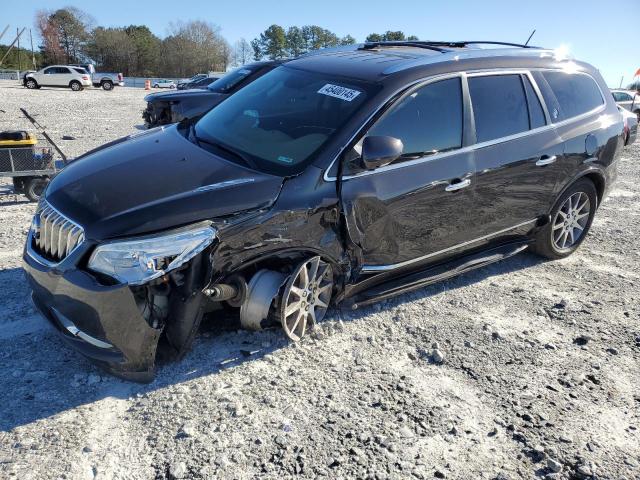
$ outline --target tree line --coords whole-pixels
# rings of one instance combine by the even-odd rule
[[[329,30],[316,25],[292,26],[286,29],[279,25],[272,25],[250,42],[243,38],[231,45],[222,35],[219,27],[209,22],[199,20],[169,24],[167,37],[161,39],[145,25],[133,25],[118,27],[97,26],[95,20],[85,12],[75,7],[67,7],[55,10],[41,10],[37,12],[35,22],[41,41],[37,60],[39,67],[59,63],[95,63],[98,70],[116,72],[122,72],[125,76],[186,77],[198,72],[225,71],[230,67],[238,66],[257,60],[294,57],[316,49],[354,44],[357,40],[349,34],[341,37]],[[365,41],[414,40],[415,36],[406,37],[402,31],[388,31],[382,34],[371,33]]]

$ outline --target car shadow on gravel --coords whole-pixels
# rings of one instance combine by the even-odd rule
[[[123,381],[101,371],[82,356],[68,348],[51,326],[29,333],[7,338],[0,337],[0,380],[4,388],[0,391],[0,431],[6,431],[66,412],[77,407],[94,403],[106,398],[135,399],[155,390],[166,389],[176,393],[175,386],[206,376],[216,375],[223,371],[260,359],[288,345],[280,329],[269,329],[256,332],[237,330],[233,317],[210,319],[204,324],[192,350],[180,361],[158,361],[156,379],[147,385]],[[470,285],[488,278],[528,268],[540,264],[543,260],[531,254],[525,253],[509,259],[386,301],[380,304],[356,310],[345,315],[338,310],[330,311],[326,321],[341,319],[351,322],[360,320],[374,312],[431,297],[440,293]]]

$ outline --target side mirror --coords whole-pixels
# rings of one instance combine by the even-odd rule
[[[371,170],[389,164],[402,155],[403,151],[403,144],[401,140],[397,138],[389,136],[368,136],[364,138],[362,146],[362,161],[366,169]]]

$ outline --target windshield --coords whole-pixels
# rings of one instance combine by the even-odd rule
[[[197,140],[234,153],[246,163],[260,170],[276,174],[289,174],[301,171],[304,167],[335,132],[340,129],[362,104],[371,85],[285,67],[280,67],[261,77],[231,96],[203,117],[194,127]]]
[[[213,92],[220,93],[227,93],[235,87],[239,83],[259,69],[258,65],[254,67],[242,67],[235,69],[217,80],[208,86],[208,89]]]

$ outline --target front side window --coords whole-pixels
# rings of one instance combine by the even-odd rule
[[[560,117],[563,119],[568,119],[590,111],[605,103],[599,88],[593,79],[587,74],[569,73],[558,71],[544,71],[542,74],[556,98],[560,109]]]
[[[360,107],[370,93],[379,88],[374,84],[281,66],[259,78],[229,97],[208,113],[195,126],[195,141],[203,148],[210,149],[229,159],[269,173],[286,175],[302,171],[313,159],[315,154],[337,133]]]
[[[429,84],[416,90],[403,98],[381,117],[379,121],[368,131],[367,136],[390,136],[400,139],[403,143],[403,158],[428,155],[462,147],[463,117],[463,108],[460,78],[453,78]]]
[[[529,130],[529,115],[525,93],[520,75],[515,74],[511,75],[496,75],[473,77],[469,78],[469,88],[474,116],[476,132],[476,141],[480,143],[520,133]]]
[[[53,67],[45,69],[43,73],[47,75],[49,75],[57,73],[56,70],[56,68]]]
[[[613,96],[615,100],[615,101],[619,102],[624,101],[628,101],[633,100],[631,96],[623,92],[613,92]]]

